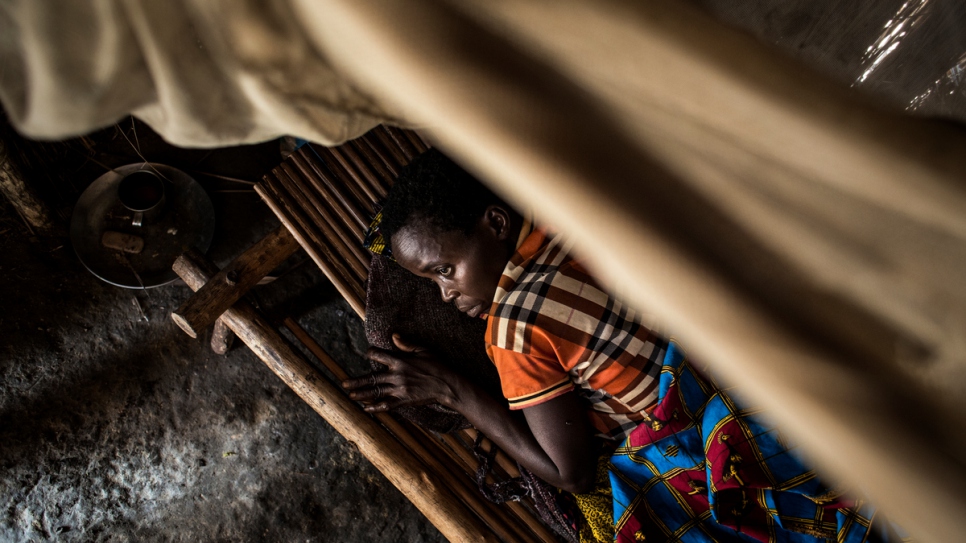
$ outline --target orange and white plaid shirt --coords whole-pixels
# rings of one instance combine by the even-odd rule
[[[568,255],[568,248],[561,238],[539,229],[530,230],[525,226],[516,251],[504,270],[488,318],[486,337],[487,352],[499,371],[503,390],[511,409],[522,409],[539,404],[573,390],[589,401],[592,411],[592,422],[602,437],[620,441],[648,415],[643,411],[657,400],[660,369],[668,341],[641,324],[641,316],[602,290],[584,268]]]

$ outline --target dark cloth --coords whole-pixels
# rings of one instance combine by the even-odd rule
[[[371,345],[384,349],[393,349],[392,334],[397,333],[411,342],[430,347],[440,360],[459,375],[477,384],[495,398],[502,399],[499,375],[486,353],[484,338],[486,324],[484,320],[468,318],[453,306],[442,301],[436,288],[431,281],[413,275],[386,257],[374,254],[372,260],[367,290],[365,333]],[[396,412],[411,422],[438,432],[446,433],[470,426],[464,418],[456,412],[437,405],[399,408]],[[381,365],[373,363],[375,371],[383,369]]]

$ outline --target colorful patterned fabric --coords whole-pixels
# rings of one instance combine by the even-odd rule
[[[611,459],[611,477],[617,542],[725,542],[814,543],[830,541],[847,543],[902,541],[894,527],[876,516],[876,510],[865,502],[847,500],[821,483],[814,472],[805,468],[795,457],[780,430],[754,419],[754,410],[742,408],[712,382],[696,372],[686,360],[683,352],[671,341],[666,351],[660,382],[660,401],[651,414],[652,420],[633,431]]]
[[[381,230],[381,224],[383,217],[380,210],[372,220],[365,234],[362,246],[374,254],[384,256],[394,261],[391,249]]]
[[[605,453],[599,457],[594,488],[591,492],[579,494],[572,494],[582,517],[578,529],[579,543],[608,543],[614,541],[613,504],[609,475],[610,453]]]
[[[593,423],[603,437],[620,441],[647,416],[642,411],[656,400],[659,374],[667,341],[641,324],[641,316],[603,291],[581,265],[569,256],[569,247],[558,237],[536,228],[521,239],[501,278],[488,318],[487,351],[500,373],[504,393],[512,409],[523,409],[546,401],[574,389],[591,403]]]

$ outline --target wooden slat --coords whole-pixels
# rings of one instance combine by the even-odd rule
[[[345,224],[334,220],[334,214],[330,211],[329,206],[322,201],[317,196],[306,183],[301,183],[296,170],[284,162],[275,172],[275,176],[286,191],[309,216],[324,235],[331,246],[344,258],[349,266],[357,273],[359,278],[364,281],[368,274],[371,257],[352,237],[348,231]]]
[[[451,541],[497,542],[497,536],[455,497],[450,486],[440,479],[439,474],[430,471],[416,458],[399,446],[398,442],[301,356],[257,311],[245,302],[238,302],[224,313],[223,319],[236,335],[280,378],[321,416],[349,441],[378,469]],[[191,289],[198,290],[219,271],[197,251],[191,250],[176,260],[173,268]]]
[[[384,149],[376,133],[376,128],[357,140],[363,146],[371,150],[373,154],[379,161],[392,175],[394,181],[398,176],[401,168],[406,162],[397,161],[395,157],[389,152]]]
[[[370,132],[379,144],[379,148],[388,154],[391,158],[394,164],[407,164],[411,161],[412,157],[407,155],[404,150],[399,147],[386,129],[383,127],[380,129],[376,129]]]
[[[299,242],[316,264],[360,317],[364,318],[365,313],[364,304],[364,295],[357,286],[357,283],[348,278],[352,276],[344,266],[340,266],[325,247],[317,245],[311,234],[303,229],[298,219],[292,216],[287,208],[272,191],[268,183],[261,183],[253,187]]]
[[[374,169],[361,159],[360,156],[352,145],[347,144],[340,147],[341,151],[352,167],[371,190],[376,194],[379,201],[384,200],[388,192],[387,187],[377,179]]]
[[[186,334],[195,339],[201,331],[214,324],[220,315],[243,296],[265,276],[298,250],[299,244],[283,225],[270,233],[233,261],[170,315],[172,319]]]
[[[375,179],[383,191],[387,193],[394,181],[396,177],[382,161],[373,149],[369,143],[361,138],[348,142],[362,158],[365,164],[371,168],[375,175]]]
[[[348,208],[357,211],[360,217],[360,229],[366,229],[373,214],[373,202],[357,187],[331,167],[313,146],[307,145],[297,151],[316,175],[315,179],[322,181],[331,191],[344,195],[348,193],[345,197],[347,205],[351,204]]]
[[[419,153],[412,145],[408,138],[403,134],[401,130],[394,127],[385,126],[385,130],[386,132],[397,147],[406,155],[407,163],[417,156]]]
[[[342,148],[338,147],[328,148],[328,154],[335,160],[335,164],[330,164],[330,168],[341,170],[347,182],[353,183],[364,192],[371,202],[378,202],[380,198],[373,188],[368,184],[352,165],[349,159]]]
[[[512,514],[526,525],[542,542],[556,542],[557,538],[550,529],[543,524],[530,510],[522,506],[517,502],[504,502]],[[454,435],[442,435],[441,439],[447,450],[451,451],[460,463],[468,478],[474,480],[478,463],[474,454],[461,442]],[[494,481],[491,475],[486,482],[492,484]]]
[[[541,537],[531,528],[527,519],[521,518],[508,503],[496,504],[484,498],[477,487],[473,474],[468,474],[453,452],[431,434],[419,428],[414,427],[414,431],[422,430],[421,434],[427,435],[420,440],[434,456],[444,460],[445,467],[460,483],[468,492],[479,499],[479,508],[486,511],[488,516],[498,519],[501,529],[507,532],[512,541],[535,543],[557,543],[554,539],[547,540]]]
[[[368,192],[354,180],[332,153],[330,148],[319,146],[313,146],[312,148],[319,162],[333,174],[335,183],[345,187],[352,191],[356,198],[360,200],[369,217],[373,215],[374,205],[377,201],[371,191]]]
[[[403,445],[432,470],[440,475],[441,479],[452,485],[451,489],[473,510],[506,542],[534,540],[517,527],[508,525],[500,515],[472,484],[468,485],[468,479],[446,465],[444,459],[451,459],[440,449],[430,450],[425,446],[434,442],[431,438],[420,441],[400,423],[387,413],[378,413],[373,416],[388,429]],[[344,369],[330,357],[315,340],[291,318],[286,318],[282,323],[335,377],[340,382],[350,378]]]
[[[291,162],[300,171],[302,178],[308,182],[316,192],[333,205],[341,220],[354,235],[355,239],[361,244],[364,239],[364,234],[368,221],[368,215],[360,204],[352,201],[352,196],[338,189],[327,176],[323,175],[319,169],[305,159],[302,153],[295,152],[290,158]]]
[[[304,147],[298,150],[256,189],[298,240],[359,316],[365,319],[365,284],[369,267],[368,254],[359,247],[376,202],[385,196],[399,172],[410,160],[428,147],[416,134],[396,128],[377,127],[363,137],[338,148]],[[530,508],[519,503],[497,506],[485,500],[475,487],[474,475],[478,462],[470,450],[476,434],[466,430],[459,436],[444,436],[445,445],[423,429],[413,426],[414,434],[392,417],[386,415],[377,417],[402,443],[436,473],[450,481],[453,491],[466,503],[505,541],[552,542],[557,538],[538,519]],[[346,373],[289,318],[285,325],[339,380]],[[499,480],[520,475],[516,464],[499,450],[493,473]]]

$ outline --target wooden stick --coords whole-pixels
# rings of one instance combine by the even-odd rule
[[[224,321],[219,318],[215,323],[210,343],[213,352],[220,355],[225,355],[230,349],[235,339],[235,335]]]
[[[391,155],[394,163],[401,167],[409,163],[412,159],[399,146],[394,140],[384,125],[383,125],[369,132],[374,135],[377,141],[381,142],[381,147]]]
[[[367,218],[373,214],[373,200],[366,195],[361,188],[351,182],[351,178],[340,166],[327,147],[319,146],[306,146],[307,150],[302,153],[303,158],[320,174],[320,178],[329,183],[332,189],[337,191],[346,190],[352,195],[352,200],[364,211],[363,215]]]
[[[515,502],[511,501],[505,503],[516,516],[520,519],[544,541],[549,543],[557,540],[556,536],[535,516],[535,512],[522,502]],[[504,468],[502,475],[512,478],[517,478],[522,476],[515,461],[510,458],[501,450],[497,448],[495,457],[496,463],[492,472],[500,474],[498,467]],[[462,434],[470,439],[470,443],[474,443],[478,431],[474,428],[469,428],[462,431]],[[491,447],[496,447],[485,435],[482,444],[485,451],[489,451]],[[475,456],[473,460],[475,465]]]
[[[442,459],[443,466],[466,492],[474,496],[475,502],[474,510],[479,510],[484,514],[497,520],[501,529],[506,532],[506,536],[500,535],[508,541],[515,541],[537,543],[542,541],[528,526],[527,522],[516,517],[514,512],[506,508],[507,503],[497,504],[490,501],[483,496],[476,484],[474,474],[466,472],[450,450],[439,442],[436,435],[414,425],[407,424],[426,437],[420,441],[434,458]],[[491,528],[498,529],[488,522]],[[548,543],[557,543],[555,540]]]
[[[344,153],[344,150],[339,147],[328,148],[329,154],[335,159],[339,167],[348,177],[350,182],[355,183],[366,195],[371,202],[375,202],[379,200],[378,196],[375,192],[363,178],[355,169],[348,158]]]
[[[412,130],[411,133],[416,140],[420,143],[417,147],[423,152],[433,147],[428,138],[421,132],[416,130]]]
[[[312,218],[285,189],[277,177],[265,176],[268,182],[266,186],[285,209],[287,217],[299,225],[300,229],[311,242],[310,246],[326,256],[332,266],[340,271],[349,286],[362,293],[361,286],[369,271],[357,261],[344,258],[334,245],[334,241],[326,237],[331,235],[330,230],[324,222],[314,222]]]
[[[322,177],[319,172],[313,169],[301,154],[295,153],[288,159],[301,173],[303,178],[311,184],[312,188],[330,202],[348,229],[352,232],[359,243],[364,242],[364,232],[367,227],[366,213],[361,212],[361,206],[351,201],[348,196],[336,190],[329,179]]]
[[[510,537],[509,529],[502,521],[499,514],[494,514],[486,501],[473,486],[467,486],[465,478],[461,479],[457,474],[443,464],[441,455],[439,450],[431,452],[418,440],[401,424],[387,413],[376,413],[375,418],[382,424],[415,456],[420,459],[445,482],[451,485],[450,488],[473,510],[505,541],[518,541],[518,537]],[[286,318],[282,323],[335,377],[339,382],[349,378],[344,369],[330,357],[314,339],[291,318]]]
[[[360,276],[360,284],[368,275],[371,256],[362,247],[353,240],[351,235],[331,213],[328,206],[321,201],[305,183],[300,183],[294,170],[287,164],[283,163],[275,172],[275,176],[288,196],[292,198],[300,208],[307,213],[315,226],[320,229],[332,248],[343,257],[345,261]]]
[[[48,209],[28,186],[8,155],[4,142],[0,140],[0,192],[5,196],[22,219],[30,232],[50,230],[52,225]]]
[[[404,163],[397,160],[391,154],[383,149],[379,139],[375,132],[381,128],[377,127],[358,139],[363,147],[364,146],[371,150],[373,154],[379,161],[392,175],[393,181],[398,177],[400,169]]]
[[[300,203],[304,209],[311,211],[316,221],[322,220],[331,232],[326,232],[332,242],[332,232],[341,241],[345,249],[363,265],[367,276],[371,255],[361,246],[361,242],[353,232],[352,223],[346,223],[338,213],[333,210],[339,207],[337,201],[332,201],[314,191],[310,181],[301,177],[297,169],[286,163],[282,163],[276,176],[288,193]]]
[[[307,151],[298,150],[294,155],[293,161],[297,167],[308,169],[313,175],[305,174],[318,186],[322,186],[337,197],[343,204],[346,210],[350,212],[360,229],[365,229],[368,225],[372,216],[371,202],[363,202],[364,197],[359,190],[342,183],[338,183],[334,173],[325,165],[311,148]]]
[[[458,459],[463,468],[469,476],[475,478],[475,473],[479,464],[476,458],[457,437],[448,434],[440,436],[442,440],[446,447]],[[532,513],[515,502],[506,502],[507,505],[518,518],[543,541],[550,543],[557,541],[556,537],[541,521],[534,517]],[[490,474],[485,481],[492,484],[495,480]]]
[[[360,319],[365,320],[365,314],[366,296],[362,284],[352,282],[346,279],[333,280],[333,284],[338,288]],[[319,254],[319,258],[316,262],[332,266],[328,262],[328,258],[323,255]]]
[[[378,424],[309,363],[260,315],[247,303],[239,302],[224,313],[225,322],[260,359],[294,391],[351,443],[378,469],[451,541],[497,542],[497,538],[472,512],[462,505],[446,484],[407,451]],[[197,251],[192,250],[178,258],[173,267],[177,274],[194,290],[201,289],[218,270]]]
[[[409,142],[410,144],[415,150],[417,154],[421,154],[429,149],[429,147],[415,131],[409,130],[401,130],[402,133]]]
[[[376,195],[380,201],[386,197],[387,191],[382,182],[378,180],[372,168],[367,165],[366,161],[362,160],[359,154],[351,144],[346,144],[339,147],[339,151],[343,154],[367,185]]]
[[[341,163],[332,152],[332,148],[322,147],[314,148],[320,160],[333,175],[336,183],[349,189],[362,204],[367,211],[369,216],[374,215],[374,207],[375,199],[374,194],[365,191],[365,187],[355,181],[350,173],[343,167]]]
[[[289,217],[284,207],[275,198],[267,188],[267,184],[263,183],[255,186],[255,189],[266,203],[279,218],[310,256],[359,316],[364,319],[365,312],[362,294],[356,292],[351,283],[344,279],[343,275],[347,273],[344,268],[340,268],[330,263],[330,259],[322,257],[322,251],[313,244],[311,237],[306,234],[297,223]]]
[[[199,331],[211,326],[227,308],[231,306],[253,287],[266,275],[299,249],[299,244],[284,226],[280,226],[238,257],[195,294],[182,304],[170,317],[190,337],[197,338]]]
[[[521,502],[508,501],[504,503],[514,514],[518,518],[525,523],[528,528],[533,531],[540,540],[545,543],[555,543],[559,541],[558,536],[554,533],[541,521],[535,515],[535,513],[528,508]]]
[[[368,142],[361,138],[348,142],[357,151],[355,152],[363,157],[364,164],[374,171],[374,178],[383,192],[388,194],[388,191],[396,179],[396,175],[391,172],[377,155]]]
[[[385,131],[397,147],[403,152],[406,157],[406,163],[412,161],[418,154],[405,137],[397,128],[385,124]]]

